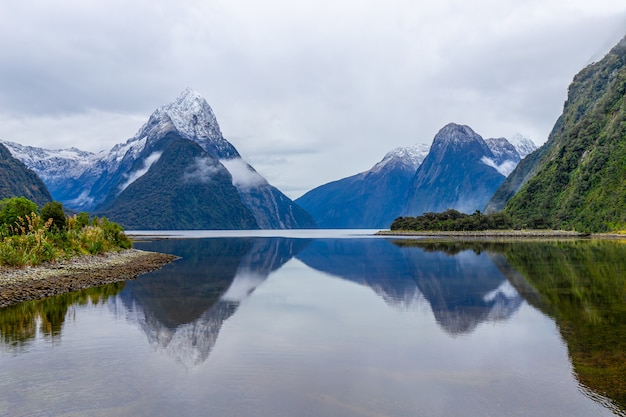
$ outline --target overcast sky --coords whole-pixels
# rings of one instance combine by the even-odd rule
[[[411,0],[361,1],[339,0],[260,1],[246,0],[92,0],[8,0],[0,2],[0,139],[53,149],[73,146],[92,151],[107,149],[133,136],[156,107],[172,101],[188,86],[201,93],[213,108],[225,136],[253,166],[273,184],[293,198],[321,184],[367,170],[394,147],[431,142],[438,130],[450,121],[468,125],[485,138],[523,134],[542,144],[562,110],[569,83],[580,69],[601,57],[626,34],[626,3],[622,0],[451,0],[421,1]]]

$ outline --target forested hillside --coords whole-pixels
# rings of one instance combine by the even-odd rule
[[[626,37],[600,61],[587,67],[577,74],[570,86],[563,113],[557,122],[546,143],[516,168],[490,202],[490,210],[496,210],[508,200],[504,210],[516,220],[536,223],[542,221],[547,227],[601,232],[626,228]]]

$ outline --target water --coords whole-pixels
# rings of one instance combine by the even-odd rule
[[[624,416],[626,371],[626,243],[589,241],[500,243],[419,241],[367,237],[360,232],[289,232],[285,233],[192,233],[193,239],[147,240],[135,244],[138,248],[178,254],[183,259],[135,280],[0,310],[0,415],[15,416],[297,416]]]

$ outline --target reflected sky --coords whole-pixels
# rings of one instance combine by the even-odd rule
[[[77,304],[70,308],[54,342],[35,335],[22,350],[0,350],[0,415],[112,415],[165,416],[176,415],[265,416],[291,415],[308,416],[484,416],[614,415],[612,411],[585,395],[574,376],[567,350],[555,321],[520,296],[531,297],[533,289],[500,252],[465,247],[447,251],[417,246],[403,246],[386,239],[252,237],[157,240],[137,243],[138,248],[174,253],[183,259],[122,286],[102,301]],[[3,323],[15,324],[16,316],[4,315]]]

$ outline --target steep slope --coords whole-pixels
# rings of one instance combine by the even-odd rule
[[[9,150],[2,144],[0,144],[0,199],[14,197],[25,197],[34,202],[40,207],[46,203],[52,201],[52,197],[42,180],[31,170],[20,161],[12,156]]]
[[[587,67],[577,74],[569,88],[568,96],[562,115],[556,123],[546,143],[522,162],[494,196],[489,206],[491,210],[498,210],[506,204],[505,210],[518,220],[532,224],[539,222],[550,227],[596,231],[606,231],[626,227],[626,94],[626,37],[600,61]]]
[[[210,157],[197,143],[181,138],[173,132],[164,137],[154,151],[158,156],[145,173],[124,188],[100,214],[104,215],[130,229],[257,229],[258,227],[252,212],[243,204],[228,172],[216,159]]]
[[[398,216],[403,205],[403,198],[407,191],[410,182],[416,170],[428,153],[429,146],[423,144],[410,147],[398,148],[390,152],[378,163],[371,169],[365,172],[320,186],[308,192],[295,201],[314,217],[319,227],[326,228],[380,228],[387,227]]]
[[[402,214],[406,216],[414,216],[429,212],[440,212],[450,208],[467,213],[482,209],[506,177],[501,171],[506,160],[495,155],[483,138],[467,126],[450,123],[441,129],[435,137],[429,153],[415,174],[410,184]]]

